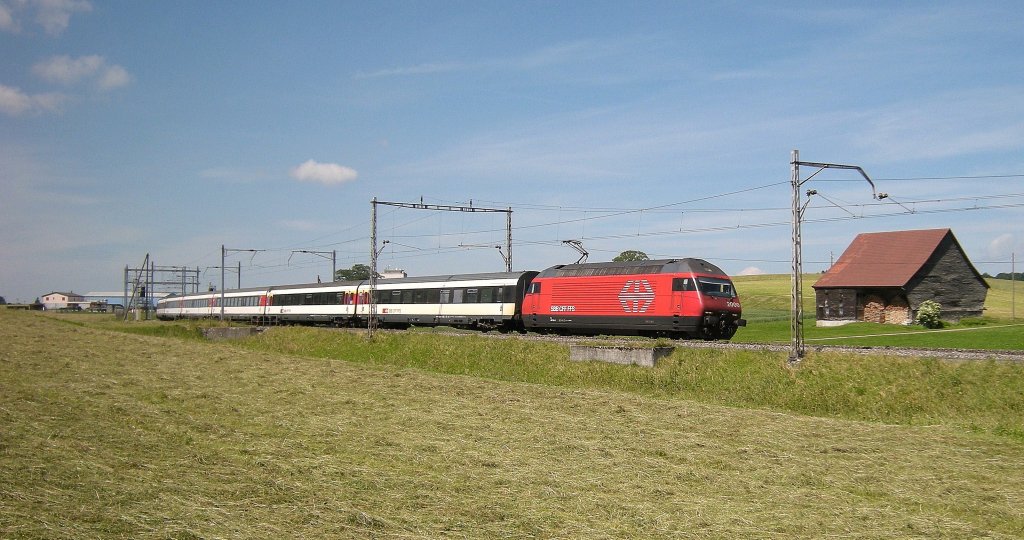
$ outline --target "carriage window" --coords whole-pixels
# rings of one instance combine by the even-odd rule
[[[487,287],[480,289],[480,294],[479,301],[482,303],[490,303],[494,302],[494,292],[496,288],[492,287]]]
[[[478,289],[466,289],[464,303],[478,303]]]
[[[440,302],[438,303],[444,304],[451,303],[452,299],[451,290],[447,289],[442,289],[440,292]]]

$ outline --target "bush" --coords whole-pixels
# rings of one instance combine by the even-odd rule
[[[919,307],[916,319],[917,323],[927,328],[933,329],[942,327],[941,314],[941,304],[931,300],[925,300]]]

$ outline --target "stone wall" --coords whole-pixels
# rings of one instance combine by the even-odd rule
[[[943,320],[956,321],[963,317],[980,316],[983,312],[987,289],[985,282],[975,273],[970,262],[951,237],[947,237],[921,271],[912,279],[907,288],[909,303],[914,309],[926,300],[933,300],[941,305],[941,316]]]

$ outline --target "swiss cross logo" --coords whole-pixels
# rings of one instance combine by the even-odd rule
[[[624,311],[628,313],[643,313],[647,311],[653,301],[655,295],[652,287],[648,280],[644,279],[638,280],[630,280],[626,281],[619,293],[618,298]]]

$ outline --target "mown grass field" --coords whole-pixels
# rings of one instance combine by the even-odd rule
[[[360,334],[305,328],[281,328],[239,343],[207,343],[189,325],[113,322],[0,310],[0,538],[25,538],[999,538],[1024,538],[1024,366],[1012,363],[846,356],[812,353],[798,370],[785,369],[785,356],[766,352],[679,351],[657,369],[569,363],[563,345],[467,336],[379,335],[371,342]]]

